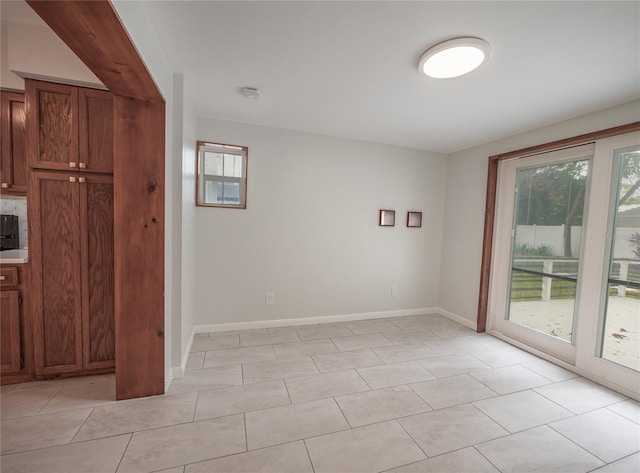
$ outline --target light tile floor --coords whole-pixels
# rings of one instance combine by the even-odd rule
[[[243,473],[476,472],[640,472],[640,404],[487,335],[475,333],[437,314],[323,325],[253,330],[214,334],[197,334],[184,378],[174,380],[166,395],[115,403],[113,375],[2,386],[0,397],[1,472],[9,473],[93,473],[98,472]]]

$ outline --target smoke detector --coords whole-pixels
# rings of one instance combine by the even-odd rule
[[[241,89],[241,91],[242,95],[246,98],[252,100],[259,100],[261,96],[261,90],[254,88],[249,87],[245,87]]]

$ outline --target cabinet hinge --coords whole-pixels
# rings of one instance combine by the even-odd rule
[[[21,296],[18,296],[18,304],[21,305],[22,305],[23,301]]]
[[[22,370],[24,367],[24,357],[22,354],[20,357],[20,369]]]

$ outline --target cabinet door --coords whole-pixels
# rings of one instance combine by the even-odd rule
[[[0,193],[12,195],[26,195],[27,174],[25,140],[26,127],[25,122],[25,104],[24,94],[15,92],[1,91],[0,96],[1,120],[0,131],[2,140],[0,164],[1,184]]]
[[[80,170],[88,172],[113,173],[113,101],[112,96],[109,92],[93,89],[79,88],[79,138],[80,152],[78,165]]]
[[[115,367],[114,287],[114,279],[113,184],[112,176],[79,175],[81,237],[83,354],[83,368],[86,369]]]
[[[26,95],[28,132],[27,153],[29,164],[33,168],[56,170],[78,170],[78,88],[66,85],[30,80],[25,80]]]
[[[81,252],[79,197],[79,187],[77,174],[34,171],[30,173],[28,215],[30,223],[29,242],[32,277],[31,287],[32,313],[34,325],[34,350],[36,374],[51,374],[81,370],[82,366],[81,274],[80,256]]]
[[[0,292],[0,372],[5,373],[10,373],[19,372],[21,368],[20,317],[19,304],[19,292],[16,290],[4,290]]]

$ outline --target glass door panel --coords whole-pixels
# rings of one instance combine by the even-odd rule
[[[576,294],[580,264],[582,226],[585,204],[585,196],[589,167],[589,159],[558,163],[516,169],[516,194],[513,220],[510,285],[506,318],[511,322],[534,330],[569,343],[573,343],[576,306]]]
[[[605,282],[604,301],[604,315],[601,329],[599,357],[640,372],[640,180],[640,146],[616,150],[614,154],[614,173],[612,203],[609,226],[609,246],[607,254],[608,278]]]

